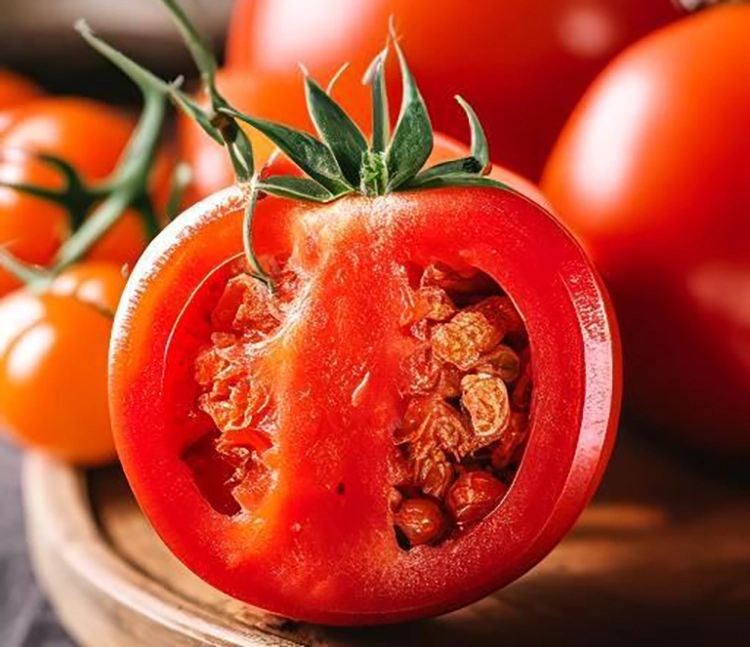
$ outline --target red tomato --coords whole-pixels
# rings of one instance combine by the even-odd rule
[[[0,179],[6,182],[25,183],[48,188],[62,188],[61,176],[33,157],[33,153],[46,153],[61,157],[71,164],[85,180],[93,181],[106,177],[115,167],[132,133],[133,122],[114,108],[88,99],[78,98],[48,98],[38,100],[14,112],[11,122],[0,134]],[[63,207],[0,186],[0,244],[23,261],[42,266],[48,265],[62,242],[68,238],[71,230],[68,215]],[[142,221],[136,212],[130,211],[94,247],[89,255],[91,259],[133,265],[147,243]],[[0,295],[5,294],[20,284],[10,275],[0,268]],[[166,190],[166,159],[160,162],[160,170],[154,173],[159,186]],[[164,195],[157,200],[165,201]]]
[[[571,237],[543,209],[514,193],[484,188],[459,188],[400,193],[374,198],[348,196],[326,206],[267,197],[259,202],[253,221],[254,249],[279,282],[275,297],[245,273],[242,252],[242,194],[235,187],[198,204],[165,230],[147,250],[129,283],[114,326],[110,368],[110,403],[119,456],[142,509],[171,550],[198,575],[230,595],[291,618],[335,624],[375,624],[436,614],[467,604],[517,578],[550,551],[576,519],[597,485],[614,440],[619,404],[619,352],[613,316],[598,276]]]
[[[750,132],[746,126],[750,107],[750,84],[738,81],[750,72],[750,6],[730,6],[712,9],[658,32],[627,51],[607,69],[580,104],[550,158],[543,185],[564,222],[582,239],[610,286],[622,325],[627,361],[627,404],[638,418],[708,451],[750,453],[750,321],[747,315],[747,297],[750,286]]]
[[[476,0],[460,5],[448,0],[257,0],[238,0],[231,25],[227,55],[229,67],[247,69],[258,81],[258,108],[276,99],[282,110],[288,102],[286,91],[276,96],[276,88],[299,78],[298,62],[304,63],[321,82],[326,82],[345,60],[352,61],[352,69],[339,81],[338,94],[350,100],[344,104],[352,113],[362,103],[360,81],[365,68],[383,46],[383,37],[390,16],[395,15],[398,32],[407,36],[407,53],[438,130],[456,137],[465,138],[465,116],[452,100],[451,93],[459,90],[477,111],[488,132],[494,160],[532,179],[538,179],[545,159],[568,115],[592,79],[617,52],[647,32],[677,17],[671,0]],[[393,103],[397,106],[398,86],[394,78],[391,84]]]
[[[259,79],[247,73],[224,70],[218,74],[217,83],[222,93],[235,108],[252,112],[253,116],[274,120],[296,128],[311,130],[312,126],[304,100],[304,90],[302,80],[299,76],[289,80],[289,86],[273,87],[279,78]],[[193,178],[187,203],[192,203],[234,184],[234,172],[225,150],[212,139],[191,119],[181,112],[178,118],[179,143],[181,158],[193,168]],[[541,205],[549,209],[549,203],[536,186],[518,175],[501,167],[494,167],[490,177],[509,184]],[[455,139],[436,133],[433,154],[428,163],[432,164],[467,155],[469,150]],[[275,149],[274,145],[256,130],[249,127],[245,130],[252,141],[256,165],[261,168]],[[369,119],[370,98],[363,93],[361,103],[350,116],[358,123],[367,123]],[[284,167],[283,172],[277,165],[274,172],[295,173],[294,167],[280,160]],[[464,129],[468,131],[468,125],[464,119]]]
[[[48,290],[39,295],[23,288],[0,300],[0,427],[23,446],[42,450],[60,459],[86,465],[99,464],[112,460],[115,456],[107,405],[107,355],[113,314],[126,280],[118,266],[104,263],[86,263],[71,268],[59,276]]]

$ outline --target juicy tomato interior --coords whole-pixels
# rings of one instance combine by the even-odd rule
[[[349,399],[354,414],[347,424],[358,425],[372,415],[362,405],[375,388],[396,405],[397,417],[387,422],[392,443],[384,502],[392,513],[393,538],[403,550],[422,544],[438,544],[484,518],[503,499],[520,461],[527,435],[532,383],[532,366],[526,329],[511,300],[488,275],[468,265],[457,268],[424,259],[398,266],[391,277],[400,296],[399,318],[382,323],[389,329],[386,361],[399,367],[382,378],[371,369],[362,371]],[[293,342],[295,323],[316,307],[314,277],[293,257],[272,259],[278,289],[273,294],[247,271],[243,259],[229,261],[210,276],[191,300],[173,343],[182,351],[177,387],[182,398],[175,423],[190,430],[182,456],[203,496],[216,511],[251,523],[260,517],[278,479],[280,426],[284,424],[278,388],[296,360]],[[348,496],[344,475],[333,487],[338,496]],[[337,313],[342,323],[354,316],[343,304]],[[336,362],[335,349],[331,349],[330,360]]]

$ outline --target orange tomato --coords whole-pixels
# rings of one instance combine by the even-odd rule
[[[60,175],[34,157],[35,153],[47,153],[63,158],[75,168],[84,180],[93,181],[106,177],[115,167],[132,133],[133,121],[112,107],[85,98],[66,97],[40,99],[15,112],[11,123],[0,134],[0,181],[31,184],[51,189],[62,188],[63,182]],[[66,210],[59,205],[0,186],[0,243],[22,261],[42,266],[49,265],[59,247],[70,235],[70,221]],[[88,258],[132,265],[138,259],[147,242],[142,220],[134,210],[123,216],[91,250]],[[0,296],[19,286],[14,278],[0,268]],[[169,166],[165,157],[158,162],[154,177],[160,189],[166,189],[165,176]],[[167,200],[163,190],[155,199],[161,205]]]
[[[107,400],[107,359],[112,317],[126,280],[118,265],[104,263],[87,263],[71,268],[59,276],[47,290],[38,295],[26,287],[0,299],[0,405],[0,426],[13,439],[24,446],[42,450],[60,459],[87,465],[101,464],[114,459],[115,453],[111,432]]]

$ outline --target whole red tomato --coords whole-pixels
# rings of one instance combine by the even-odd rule
[[[253,249],[277,283],[273,294],[249,274],[243,255],[243,194],[235,187],[199,203],[173,223],[151,244],[129,281],[114,327],[110,367],[110,404],[119,456],[142,509],[171,550],[195,573],[230,595],[291,618],[335,624],[374,624],[437,614],[467,604],[520,576],[552,549],[578,516],[599,481],[614,439],[619,401],[619,353],[613,318],[599,279],[580,248],[552,217],[531,201],[510,192],[487,188],[447,188],[386,194],[376,199],[352,195],[325,206],[267,196],[259,202],[253,220]]]
[[[290,79],[299,79],[298,63],[303,63],[320,81],[327,81],[345,61],[351,61],[352,69],[339,81],[338,94],[352,113],[362,104],[360,80],[369,62],[383,45],[382,37],[390,16],[395,16],[398,32],[408,37],[408,51],[413,69],[431,109],[437,129],[455,137],[465,137],[465,120],[451,99],[452,92],[460,91],[484,119],[495,161],[533,179],[538,179],[545,159],[568,115],[592,79],[618,51],[644,34],[678,16],[669,0],[474,0],[461,4],[447,0],[238,0],[231,25],[227,55],[229,67],[246,69],[257,79],[258,109],[275,100],[283,111],[291,95],[278,87],[295,87]],[[392,84],[394,102],[398,97],[397,84]],[[256,105],[245,106],[252,112]]]
[[[34,156],[40,153],[55,155],[70,163],[84,180],[95,181],[106,177],[115,167],[132,133],[133,123],[128,117],[111,107],[89,99],[69,97],[40,99],[13,111],[11,120],[0,134],[0,181],[18,184],[27,184],[50,189],[61,189],[64,183],[62,176]],[[70,236],[71,218],[63,206],[4,187],[0,187],[0,244],[22,261],[41,266],[49,265],[62,242]],[[129,211],[92,249],[88,258],[133,265],[146,245],[147,239],[141,219],[135,211]],[[19,286],[18,280],[0,268],[0,296]],[[165,198],[167,163],[166,157],[154,175],[159,186],[161,203]]]
[[[742,80],[750,73],[750,6],[730,6],[713,8],[652,35],[624,53],[601,76],[580,104],[557,144],[546,169],[543,186],[563,220],[584,242],[611,288],[621,322],[626,353],[627,403],[637,418],[705,450],[725,453],[750,452],[750,323],[747,306],[750,283],[750,130],[746,127],[750,106],[750,85]]]
[[[0,428],[23,446],[42,450],[60,459],[86,465],[99,464],[112,460],[115,456],[107,405],[107,356],[112,320],[125,280],[120,268],[115,264],[89,262],[70,268],[56,278],[50,287],[39,295],[25,287],[0,300]]]

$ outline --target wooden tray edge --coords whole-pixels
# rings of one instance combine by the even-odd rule
[[[27,538],[34,572],[62,623],[73,637],[85,646],[133,645],[135,639],[147,639],[150,647],[181,645],[206,645],[256,647],[294,647],[295,643],[207,612],[198,606],[181,598],[148,578],[117,555],[101,535],[94,521],[88,493],[86,472],[38,454],[29,453],[24,460],[22,479]]]

